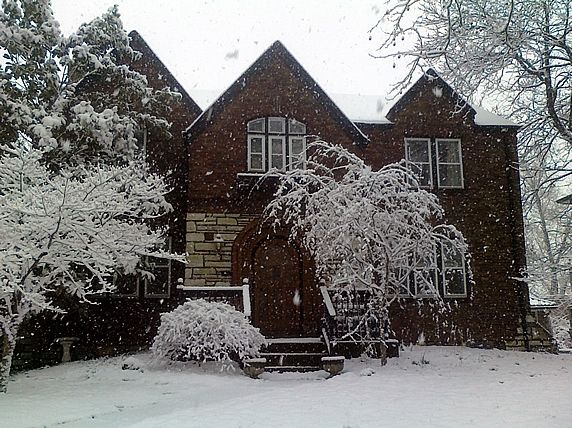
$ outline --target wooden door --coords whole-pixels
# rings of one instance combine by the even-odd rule
[[[302,263],[300,255],[285,239],[271,239],[262,242],[255,250],[253,256],[253,321],[255,326],[260,327],[261,333],[268,337],[285,337],[300,336],[302,332]]]

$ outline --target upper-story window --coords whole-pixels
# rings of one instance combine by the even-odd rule
[[[464,188],[461,146],[461,141],[458,139],[453,139],[407,138],[405,141],[405,151],[406,159],[412,169],[418,176],[419,183],[421,187],[433,188],[436,183],[439,188]]]
[[[406,158],[411,168],[418,177],[420,187],[432,187],[432,174],[431,151],[431,141],[427,138],[417,138],[413,139],[405,139]]]
[[[268,117],[255,119],[248,122],[247,126],[248,138],[248,171],[255,172],[265,172],[274,168],[281,170],[305,167],[306,136],[306,125],[294,119],[289,119],[281,117]]]

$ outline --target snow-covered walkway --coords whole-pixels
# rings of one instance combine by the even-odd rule
[[[405,350],[399,359],[390,360],[386,367],[379,367],[377,360],[348,360],[344,374],[328,380],[325,372],[305,374],[264,374],[260,380],[248,379],[240,371],[219,373],[211,367],[189,365],[163,369],[151,369],[146,366],[147,354],[133,358],[141,364],[142,370],[121,370],[125,357],[73,363],[19,374],[11,379],[8,395],[0,396],[0,426],[5,427],[37,427],[63,425],[67,427],[261,427],[449,427],[470,426],[495,427],[572,427],[572,355],[553,355],[448,347],[413,347]]]

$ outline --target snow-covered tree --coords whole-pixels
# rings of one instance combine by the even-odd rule
[[[286,225],[290,227],[292,239],[299,239],[314,257],[318,276],[330,287],[336,289],[366,288],[372,297],[369,313],[364,314],[364,321],[373,316],[383,328],[388,320],[388,306],[399,296],[415,294],[439,296],[431,273],[437,266],[437,253],[443,251],[443,258],[463,258],[469,253],[463,236],[454,226],[440,223],[444,213],[436,196],[419,187],[415,173],[404,164],[392,164],[375,171],[356,155],[341,147],[317,140],[308,145],[306,167],[283,172],[274,170],[268,172],[262,179],[272,180],[278,175],[279,183],[275,196],[265,210],[265,217],[273,226]],[[408,278],[414,274],[418,288],[414,294],[408,286]]]
[[[141,270],[139,263],[142,256],[173,257],[160,249],[162,230],[151,230],[144,221],[162,215],[171,208],[164,198],[167,189],[161,177],[148,173],[134,162],[121,166],[97,165],[75,169],[73,174],[67,171],[51,172],[41,161],[44,154],[42,150],[19,147],[2,146],[0,161],[0,232],[0,334],[3,339],[3,349],[0,367],[0,392],[5,390],[18,328],[27,316],[46,310],[59,311],[56,298],[63,293],[74,296],[80,301],[88,300],[89,294],[113,291],[112,277],[116,271],[129,274]]]
[[[214,302],[209,302],[202,299],[189,300],[172,311],[161,315],[161,323],[151,348],[154,358],[157,362],[184,361],[192,360],[201,362],[208,361],[217,361],[227,365],[237,358],[241,361],[245,359],[258,356],[260,348],[265,344],[265,338],[256,327],[252,326],[245,315],[226,303]]]
[[[138,55],[129,45],[129,37],[123,29],[117,8],[113,7],[101,17],[81,26],[78,31],[68,37],[62,36],[48,0],[4,0],[0,18],[0,51],[3,57],[0,67],[0,141],[15,141],[23,136],[35,146],[52,148],[48,156],[55,163],[81,163],[95,158],[104,159],[130,158],[136,150],[136,132],[143,127],[167,132],[168,123],[164,118],[176,95],[167,89],[159,91],[149,88],[145,77],[125,65]]]
[[[568,0],[515,0],[499,1],[477,0],[387,0],[385,12],[371,31],[371,35],[379,44],[377,55],[381,58],[391,58],[397,63],[408,61],[409,74],[397,84],[396,91],[401,91],[410,83],[416,69],[433,67],[467,99],[496,105],[499,113],[508,115],[523,127],[519,130],[520,166],[522,172],[525,220],[528,242],[529,263],[536,275],[542,270],[550,273],[546,277],[554,283],[553,273],[561,255],[572,254],[572,242],[557,231],[563,228],[557,223],[565,212],[564,207],[552,207],[550,216],[547,209],[558,196],[562,183],[568,183],[572,174],[572,25],[571,17],[572,5]]]
[[[83,302],[91,292],[105,292],[111,289],[110,279],[115,271],[130,273],[138,270],[140,257],[147,255],[171,257],[158,249],[163,240],[162,230],[149,227],[153,220],[171,209],[164,197],[167,189],[162,179],[148,171],[137,150],[137,132],[143,129],[153,130],[154,134],[168,136],[168,122],[163,118],[178,97],[168,89],[156,90],[149,88],[146,77],[130,69],[128,64],[139,55],[132,50],[115,7],[69,36],[62,35],[52,12],[49,0],[3,0],[0,15],[0,189],[0,338],[2,343],[0,369],[0,392],[5,392],[18,328],[26,317],[43,310],[58,310],[58,296],[67,292]]]

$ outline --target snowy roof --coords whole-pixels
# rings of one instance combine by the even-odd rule
[[[509,126],[514,127],[519,125],[512,121],[508,119],[488,111],[483,108],[479,106],[471,105],[471,107],[476,111],[475,120],[475,124],[482,126]]]
[[[393,123],[385,116],[394,103],[390,101],[384,96],[380,95],[360,94],[351,94],[331,93],[330,97],[352,122],[375,124],[388,124]],[[476,112],[475,123],[480,126],[519,126],[508,119],[490,112],[479,106],[470,105]],[[203,110],[206,110],[220,95],[219,91],[194,89],[189,91],[192,97]]]

